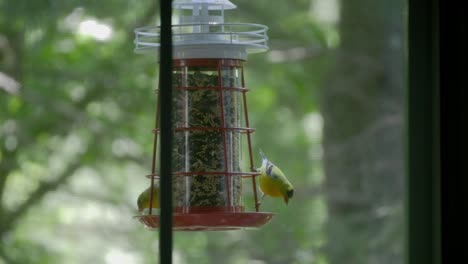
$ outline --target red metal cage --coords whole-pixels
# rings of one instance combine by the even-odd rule
[[[173,229],[184,231],[232,230],[246,228],[258,228],[270,221],[274,214],[259,211],[256,177],[259,175],[254,166],[252,151],[251,135],[254,131],[249,125],[247,102],[243,66],[243,61],[238,59],[175,59],[173,65],[173,127],[174,139],[172,151],[173,165],[172,169],[173,193]],[[153,230],[159,228],[159,215],[154,213],[151,196],[148,214],[134,216],[147,228]],[[149,175],[151,188],[159,177],[156,167],[156,160],[159,130],[158,124],[159,112],[156,112],[156,127],[153,131],[154,137],[152,173]],[[242,197],[242,187],[244,179],[250,179],[254,198],[253,211],[246,211]],[[242,138],[246,138],[247,156],[250,171],[241,171]],[[158,91],[158,110],[161,98]]]

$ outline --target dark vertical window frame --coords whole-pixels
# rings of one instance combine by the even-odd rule
[[[160,0],[161,28],[160,66],[159,81],[160,97],[161,95],[160,106],[160,126],[161,132],[160,139],[161,143],[160,168],[161,172],[160,183],[160,218],[159,241],[159,263],[168,264],[172,264],[172,249],[173,245],[172,226],[172,182],[171,177],[172,163],[171,159],[172,133],[172,78],[172,34],[171,30],[172,0]]]
[[[460,2],[440,1],[440,61],[441,65],[440,76],[441,154],[441,186],[442,190],[441,203],[441,225],[442,255],[443,263],[457,263],[466,262],[468,255],[466,248],[466,236],[468,232],[468,218],[466,212],[468,212],[468,201],[467,197],[468,189],[467,179],[468,175],[467,159],[468,155],[466,155],[468,130],[466,128],[468,124],[467,115],[467,95],[468,83],[467,79],[468,53],[468,9]]]
[[[408,0],[408,7],[408,85],[406,97],[407,103],[407,120],[406,127],[407,131],[406,152],[407,184],[407,264],[441,264],[440,237],[440,148],[439,83],[439,17],[438,0]]]

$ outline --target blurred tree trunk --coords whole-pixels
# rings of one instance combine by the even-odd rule
[[[348,263],[358,264],[369,263],[388,264],[404,263],[404,219],[403,211],[404,179],[403,140],[404,126],[404,2],[400,0],[373,1],[369,0],[341,1],[340,45],[335,58],[335,65],[329,75],[321,96],[321,110],[324,120],[324,137],[323,142],[326,179],[325,185],[328,208],[328,241],[326,249],[331,264]]]

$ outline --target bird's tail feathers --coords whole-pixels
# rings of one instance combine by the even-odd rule
[[[268,165],[268,160],[266,156],[260,148],[259,151],[259,152],[262,158],[262,167],[266,167],[267,163]]]
[[[267,158],[261,149],[259,149],[259,152],[263,160],[267,160]]]

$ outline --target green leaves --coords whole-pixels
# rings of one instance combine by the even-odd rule
[[[156,94],[158,65],[154,55],[146,56],[133,53],[133,31],[135,27],[157,24],[156,1],[117,0],[87,1],[0,1],[0,71],[12,77],[22,86],[17,97],[0,90],[0,177],[9,178],[5,187],[7,198],[1,196],[0,207],[10,209],[24,201],[44,182],[54,181],[60,172],[76,166],[71,178],[48,192],[28,209],[28,214],[17,218],[9,231],[0,230],[0,248],[7,249],[0,258],[17,258],[20,263],[79,263],[80,258],[92,263],[104,263],[104,256],[118,248],[129,252],[143,263],[153,263],[158,243],[155,234],[143,229],[134,218],[136,197],[147,185],[151,162]],[[251,54],[244,66],[250,124],[257,131],[252,134],[253,153],[260,147],[265,150],[273,161],[277,161],[297,189],[297,198],[287,206],[265,200],[261,210],[278,213],[264,229],[221,233],[176,234],[175,248],[179,257],[189,263],[216,263],[221,259],[229,263],[245,263],[253,259],[270,263],[285,261],[302,263],[312,259],[305,251],[312,251],[316,260],[324,238],[320,228],[324,221],[323,203],[308,189],[315,189],[323,178],[319,161],[311,162],[308,153],[318,147],[318,139],[309,140],[303,124],[305,116],[318,109],[317,91],[321,88],[322,75],[328,66],[327,36],[336,29],[321,25],[308,15],[309,1],[233,1],[239,8],[225,13],[227,21],[259,23],[268,25],[271,48],[267,53]],[[103,41],[77,34],[80,24],[87,19],[108,24],[112,30],[112,38]],[[193,116],[204,125],[217,126],[220,116],[219,109],[197,107],[202,115],[192,112]],[[248,210],[253,208],[251,180],[242,180],[242,198]],[[198,94],[190,92],[200,102],[212,100],[207,90]],[[193,166],[204,166],[210,162],[201,158]],[[291,242],[286,251],[278,236]],[[33,257],[19,256],[19,252],[30,252]],[[210,119],[201,119],[209,112],[215,112]],[[46,232],[48,240],[36,240]],[[259,165],[259,157],[254,153],[255,165]],[[224,97],[236,105],[237,99]],[[233,127],[241,119],[231,119]],[[16,143],[14,151],[10,150],[14,138]],[[283,60],[273,60],[278,53]],[[199,152],[209,153],[206,147]],[[242,153],[243,162],[249,159]],[[234,165],[247,168],[244,163]]]

